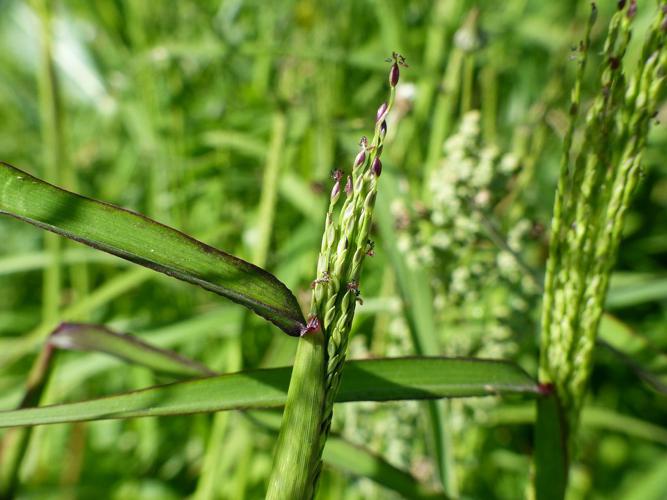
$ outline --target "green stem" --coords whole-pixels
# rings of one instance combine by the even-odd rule
[[[270,500],[289,500],[308,499],[313,496],[315,481],[321,467],[320,446],[320,436],[325,397],[325,362],[324,337],[320,330],[308,334],[300,338],[288,391],[287,398],[266,498]]]
[[[34,3],[41,22],[41,63],[38,74],[38,81],[41,127],[44,161],[44,177],[48,182],[58,183],[60,174],[59,169],[63,154],[62,150],[63,134],[61,116],[61,105],[52,47],[53,36],[51,19],[52,15],[52,3],[48,0],[41,0]],[[57,320],[61,291],[62,274],[61,265],[61,257],[62,247],[60,237],[46,233],[44,241],[46,251],[51,256],[51,261],[45,270],[43,281],[43,302],[42,313],[45,320]]]

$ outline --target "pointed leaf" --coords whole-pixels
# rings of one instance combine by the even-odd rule
[[[194,361],[179,355],[172,351],[155,347],[132,335],[117,333],[102,325],[71,323],[63,323],[49,337],[48,344],[60,349],[93,352],[101,352],[124,360],[128,362],[144,366],[154,371],[173,374],[183,377],[210,376],[216,374],[212,370]]]
[[[19,410],[0,412],[0,427],[7,427],[105,419],[173,415],[240,409],[278,407],[284,405],[291,369],[285,368],[254,370],[161,386],[90,401]],[[534,381],[518,366],[504,361],[437,357],[433,358],[400,358],[346,362],[338,402],[431,399],[523,393],[536,394],[538,389]]]
[[[298,335],[304,320],[296,299],[287,287],[271,274],[249,263],[200,242],[182,233],[134,212],[68,192],[38,179],[5,163],[0,163],[0,213],[31,223],[39,227],[201,287],[224,296],[247,307],[278,326],[290,335]]]

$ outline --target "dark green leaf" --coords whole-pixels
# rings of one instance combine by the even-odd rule
[[[7,164],[0,162],[0,214],[6,214],[39,227],[196,285],[224,296],[247,307],[278,326],[290,335],[298,335],[304,322],[298,303],[288,288],[270,273],[249,263],[209,246],[175,230],[134,212],[68,192],[38,179]]]

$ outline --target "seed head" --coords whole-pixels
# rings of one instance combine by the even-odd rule
[[[372,171],[375,176],[378,177],[381,175],[382,169],[382,164],[379,157],[375,157],[372,164]]]
[[[380,126],[380,133],[383,139],[386,135],[387,131],[387,126],[386,121],[383,120],[383,121]]]

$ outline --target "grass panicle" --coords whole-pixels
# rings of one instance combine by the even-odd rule
[[[345,186],[345,198],[336,218],[336,209],[341,197],[342,172],[334,171],[334,186],[331,193],[317,266],[317,277],[313,282],[312,298],[308,325],[303,331],[299,344],[269,485],[268,498],[310,498],[314,493],[321,466],[321,457],[331,425],[334,401],[339,388],[353,318],[357,302],[361,300],[359,286],[362,263],[371,249],[370,234],[380,174],[382,170],[381,158],[386,134],[386,118],[394,103],[401,65],[405,65],[405,59],[394,52],[389,76],[390,96],[377,110],[373,140],[363,137]]]
[[[575,433],[592,367],[593,350],[625,218],[641,175],[641,162],[649,130],[664,84],[667,56],[665,47],[666,35],[664,27],[667,4],[663,1],[645,40],[637,68],[627,75],[623,61],[632,33],[631,25],[636,11],[636,2],[620,3],[610,22],[602,53],[598,91],[581,125],[582,144],[579,151],[573,152],[573,145],[581,103],[582,84],[590,43],[590,35],[596,12],[594,6],[582,44],[577,80],[572,92],[570,124],[565,136],[562,160],[554,209],[542,315],[540,378],[543,383],[554,383],[571,441]]]

